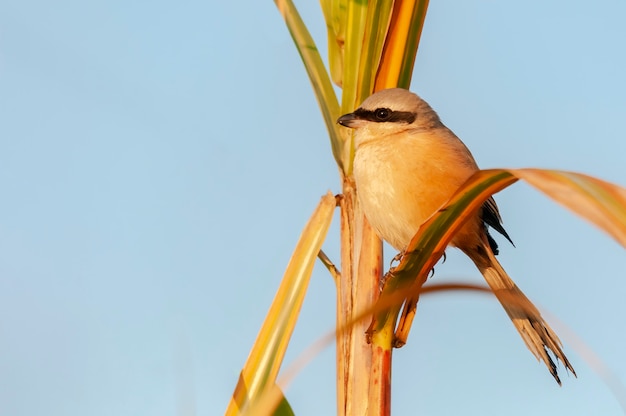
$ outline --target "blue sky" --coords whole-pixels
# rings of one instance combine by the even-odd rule
[[[7,415],[215,415],[223,412],[301,230],[323,193],[341,190],[323,123],[303,67],[273,2],[11,1],[0,1],[0,391],[0,413]],[[626,25],[626,4],[622,1],[518,1],[431,1],[411,87],[431,103],[447,125],[465,141],[482,167],[545,167],[582,171],[626,186]],[[565,376],[559,389],[543,366],[532,357],[495,300],[475,294],[456,293],[422,298],[408,345],[394,354],[394,415],[505,414],[623,415],[617,401],[556,324],[579,379]],[[626,252],[605,234],[567,212],[522,183],[495,196],[516,249],[502,242],[500,261],[531,299],[574,330],[625,383]],[[298,415],[334,414],[334,348],[328,348],[301,374],[286,393]],[[288,356],[289,362],[334,325],[334,285],[322,266],[317,267]],[[482,282],[478,272],[461,254],[450,249],[447,262],[437,268],[436,280]],[[325,27],[317,1],[297,4],[321,49],[325,49]],[[335,222],[324,250],[338,262],[338,232]]]

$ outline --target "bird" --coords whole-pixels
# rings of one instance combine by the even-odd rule
[[[378,236],[402,253],[423,223],[443,206],[453,195],[479,168],[468,147],[446,126],[428,103],[417,95],[404,88],[391,88],[377,92],[365,99],[356,110],[338,118],[337,123],[353,130],[354,149],[353,174],[358,200],[368,221]],[[472,260],[503,307],[528,348],[537,359],[544,362],[556,382],[561,385],[556,365],[548,351],[576,377],[574,369],[562,350],[562,343],[534,305],[523,293],[497,260],[498,245],[489,232],[489,228],[498,232],[512,244],[512,240],[502,225],[502,220],[495,200],[491,196],[475,214],[471,216],[448,244],[459,249]]]

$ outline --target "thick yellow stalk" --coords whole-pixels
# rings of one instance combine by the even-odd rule
[[[381,394],[387,396],[389,394],[376,391],[380,386],[371,386],[371,370],[376,364],[372,345],[368,343],[365,335],[368,323],[362,320],[353,325],[346,325],[364,310],[371,308],[378,295],[378,287],[382,269],[382,253],[381,242],[367,223],[359,207],[352,183],[346,179],[343,188],[343,198],[340,203],[341,213],[342,277],[337,283],[337,328],[348,328],[339,333],[337,339],[337,415],[368,415]]]

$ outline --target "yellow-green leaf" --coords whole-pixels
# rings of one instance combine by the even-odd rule
[[[241,373],[240,378],[226,413],[228,415],[236,415],[250,403],[254,401],[267,386],[274,385],[289,341],[297,320],[302,303],[307,290],[314,263],[324,241],[331,222],[336,202],[334,196],[328,192],[323,198],[304,229],[288,265],[285,274],[246,363]]]
[[[316,45],[292,1],[288,0],[275,0],[276,5],[284,19],[297,49],[301,57],[317,98],[330,138],[333,155],[340,169],[343,169],[343,163],[342,156],[345,140],[339,132],[336,121],[340,114],[339,104],[327,71]]]

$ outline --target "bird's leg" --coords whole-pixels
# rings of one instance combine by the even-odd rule
[[[401,262],[401,261],[404,256],[406,252],[403,250],[396,254],[392,259],[389,266],[390,270],[394,268],[393,265],[394,262]]]
[[[393,277],[393,271],[396,269],[394,268],[390,268],[390,270],[382,276],[379,282],[379,291],[382,293],[383,290],[387,281],[391,278]]]
[[[388,279],[393,275],[393,271],[394,271],[396,267],[394,267],[394,262],[396,262],[400,263],[403,257],[406,253],[404,250],[395,255],[390,262],[389,269],[389,270],[386,274],[381,277],[379,284],[379,291],[380,289],[381,293]]]

